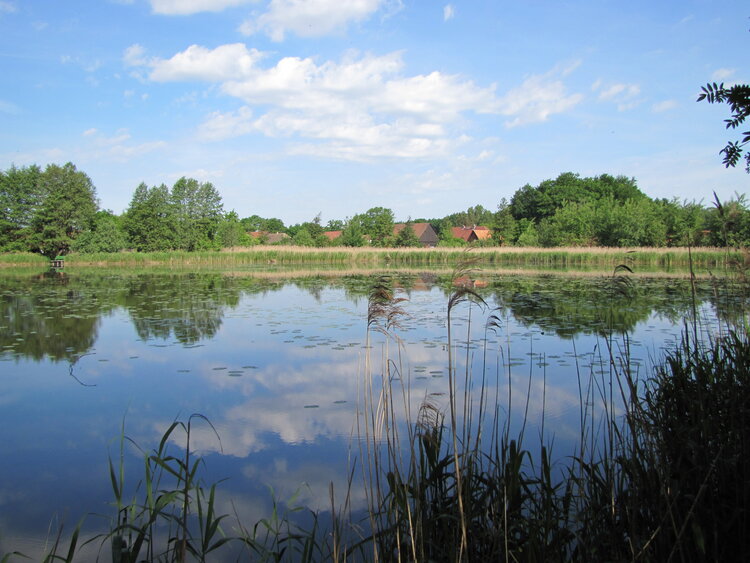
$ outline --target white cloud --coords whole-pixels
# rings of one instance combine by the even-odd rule
[[[597,80],[592,86],[592,91],[599,91],[598,99],[601,101],[608,101],[616,103],[618,111],[625,111],[631,109],[639,104],[640,86],[636,84],[615,83],[605,86],[601,80]]]
[[[111,136],[107,136],[103,134],[95,128],[84,131],[83,135],[89,139],[89,146],[85,151],[88,158],[94,158],[99,159],[103,158],[123,162],[130,160],[131,158],[165,148],[168,145],[162,141],[152,141],[135,144],[131,143],[131,135],[127,129],[121,129]]]
[[[388,0],[271,0],[266,11],[260,15],[246,20],[240,27],[240,32],[248,36],[259,31],[265,33],[275,41],[283,41],[286,33],[291,32],[301,37],[319,37],[344,29],[351,23],[364,21],[386,4]]]
[[[444,21],[447,21],[451,19],[455,16],[455,8],[451,5],[449,4],[444,6],[443,11],[443,17]]]
[[[124,60],[149,70],[149,78],[155,82],[202,80],[217,82],[223,93],[242,101],[242,107],[236,111],[211,113],[198,128],[199,139],[214,141],[255,133],[290,140],[288,152],[358,160],[383,157],[420,158],[446,154],[465,141],[461,130],[469,113],[505,115],[513,119],[508,125],[513,126],[546,120],[551,115],[566,111],[581,101],[581,95],[566,93],[562,78],[574,69],[576,64],[528,78],[520,87],[498,99],[495,85],[483,87],[464,77],[437,72],[405,77],[402,53],[394,52],[380,56],[349,53],[340,61],[318,62],[311,58],[284,57],[271,66],[261,67],[264,54],[241,44],[230,44],[211,49],[194,45],[168,59],[148,58],[141,46],[133,45],[126,50]]]
[[[249,107],[245,106],[235,112],[223,113],[217,111],[212,113],[209,117],[199,128],[199,137],[206,140],[216,141],[239,136],[252,132],[256,127],[252,119],[253,113]]]
[[[13,13],[17,11],[16,7],[12,2],[4,0],[0,0],[0,13]]]
[[[151,6],[154,13],[166,15],[189,15],[201,12],[218,12],[228,8],[242,5],[257,1],[258,0],[150,0]]]
[[[577,67],[578,63],[563,68],[556,68],[549,72],[541,75],[534,75],[528,78],[518,87],[507,93],[500,101],[501,114],[515,118],[505,124],[510,128],[526,124],[546,121],[551,115],[566,112],[581,102],[584,97],[580,94],[567,94],[565,86],[560,77],[568,74]]]
[[[735,73],[735,69],[724,68],[720,68],[712,73],[712,81],[722,81],[727,79]]]
[[[652,111],[655,113],[659,113],[671,110],[677,107],[678,103],[674,100],[666,100],[659,102],[652,105]]]
[[[140,66],[147,65],[149,62],[145,55],[145,48],[139,44],[133,44],[125,49],[123,56],[123,61],[126,66]]]
[[[256,62],[260,60],[261,56],[260,52],[255,49],[248,49],[244,44],[237,43],[220,46],[212,50],[196,45],[192,45],[185,50],[166,60],[145,57],[145,50],[137,44],[127,48],[124,57],[125,63],[131,66],[147,66],[151,68],[149,79],[160,82],[197,80],[202,81],[219,81],[247,77],[251,72]]]

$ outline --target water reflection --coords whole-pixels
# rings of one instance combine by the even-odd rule
[[[175,418],[201,412],[214,424],[220,440],[209,426],[195,428],[192,446],[205,454],[208,483],[227,478],[218,491],[225,514],[237,512],[249,526],[270,509],[269,484],[282,500],[300,490],[300,501],[320,511],[329,507],[328,483],[344,492],[353,460],[358,454],[357,407],[362,404],[368,293],[374,279],[366,276],[317,276],[288,280],[230,273],[144,274],[129,275],[93,274],[82,275],[0,276],[0,435],[5,451],[0,458],[0,556],[28,537],[45,539],[51,516],[57,513],[74,523],[84,512],[111,514],[107,459],[124,421],[128,437],[148,451]],[[466,304],[454,312],[458,366],[486,379],[486,395],[499,397],[505,425],[518,425],[517,413],[526,411],[538,436],[545,420],[560,449],[578,436],[580,390],[577,373],[592,378],[601,376],[602,335],[629,332],[633,365],[646,367],[650,356],[679,337],[681,321],[695,310],[709,325],[736,318],[748,299],[727,281],[702,280],[693,288],[686,279],[636,279],[629,293],[619,292],[608,275],[587,277],[484,275],[475,286],[490,305],[485,311]],[[404,347],[399,383],[411,390],[406,405],[415,414],[425,398],[444,409],[447,394],[446,303],[455,286],[448,275],[410,272],[393,274],[392,282],[408,299],[398,335]],[[369,350],[374,373],[381,371],[386,337],[378,334]],[[133,485],[140,478],[141,454],[134,450],[127,455]],[[484,324],[491,311],[499,318],[497,331],[487,331]],[[352,508],[364,507],[364,494],[353,490]],[[107,530],[107,520],[91,519],[91,527]],[[84,387],[69,379],[71,370]]]

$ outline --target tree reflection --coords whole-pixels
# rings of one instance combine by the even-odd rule
[[[77,275],[50,272],[44,274],[0,277],[0,345],[2,353],[31,358],[73,362],[91,350],[96,341],[102,315],[121,309],[127,312],[139,337],[144,340],[172,339],[186,346],[216,336],[227,310],[237,307],[243,295],[262,295],[280,290],[291,284],[322,302],[325,288],[341,289],[349,300],[356,302],[367,298],[374,277],[365,275],[313,277],[293,280],[275,279],[220,273],[155,273],[115,275],[95,272]],[[477,286],[477,291],[503,313],[511,316],[525,326],[535,326],[566,339],[581,333],[625,333],[656,315],[674,324],[692,316],[694,298],[696,308],[708,303],[722,322],[741,322],[749,300],[747,286],[732,280],[704,280],[696,283],[694,293],[689,279],[658,279],[634,278],[624,289],[613,276],[590,277],[568,277],[552,275],[488,275]],[[439,288],[447,299],[455,286],[449,274],[420,273],[396,273],[391,276],[392,283],[407,294]]]
[[[51,272],[32,277],[18,278],[0,278],[0,321],[4,326],[0,332],[0,345],[3,351],[38,360],[48,357],[54,361],[73,360],[90,349],[96,340],[102,305],[96,297],[94,287],[72,283],[68,277],[60,273]]]

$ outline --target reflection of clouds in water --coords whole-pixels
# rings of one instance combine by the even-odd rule
[[[325,408],[304,408],[304,401],[317,401],[324,404],[330,404],[330,398],[321,393],[316,397],[299,393],[295,394],[267,398],[260,401],[249,401],[226,411],[221,420],[212,421],[220,436],[221,444],[211,428],[195,428],[192,434],[192,447],[201,452],[222,452],[227,455],[243,458],[252,453],[265,449],[270,443],[269,432],[278,435],[285,443],[293,445],[313,442],[321,438],[332,438],[348,435],[354,424],[354,406],[349,404],[335,405]]]
[[[294,497],[297,504],[306,506],[315,511],[325,511],[331,509],[330,486],[333,485],[334,495],[337,511],[349,492],[350,509],[357,511],[366,508],[366,499],[365,492],[359,484],[359,474],[355,472],[354,482],[349,490],[348,479],[351,470],[344,463],[327,464],[317,461],[307,461],[303,464],[291,462],[284,458],[277,458],[265,464],[251,463],[243,466],[243,474],[246,478],[270,486],[279,500],[287,501]]]

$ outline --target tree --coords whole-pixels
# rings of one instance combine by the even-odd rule
[[[171,194],[171,200],[174,207],[177,233],[176,238],[178,248],[191,251],[213,247],[218,226],[222,216],[222,206],[221,196],[210,182],[199,182],[195,179],[182,177],[173,186]]]
[[[345,226],[345,221],[337,219],[333,219],[328,221],[326,228],[327,231],[336,231],[343,230]]]
[[[370,237],[373,246],[387,246],[391,239],[393,231],[394,218],[393,213],[390,209],[381,207],[373,207],[363,214],[355,215],[359,218],[363,231]]]
[[[221,247],[225,248],[237,246],[246,246],[250,244],[249,238],[242,225],[236,212],[234,210],[224,215],[218,227],[216,237]]]
[[[727,129],[735,129],[744,122],[746,118],[750,116],[750,85],[741,84],[726,88],[723,84],[709,83],[702,87],[702,92],[698,97],[697,102],[705,100],[709,103],[725,103],[729,105],[731,112],[731,119],[725,119]],[[742,157],[743,147],[750,142],[750,131],[745,131],[741,141],[729,141],[719,154],[724,154],[723,162],[726,167],[735,167]],[[745,170],[750,174],[750,151],[743,156],[747,164]]]
[[[512,214],[509,202],[504,198],[502,198],[497,211],[492,222],[493,234],[493,238],[496,244],[501,245],[509,245],[515,243],[518,235],[517,230],[517,223]]]
[[[491,223],[493,219],[493,213],[485,208],[481,205],[477,205],[473,207],[470,207],[465,211],[452,214],[446,217],[451,226],[465,226],[467,227],[480,225],[485,226]]]
[[[175,213],[168,187],[163,184],[157,187],[148,188],[145,183],[141,183],[136,189],[130,204],[123,218],[123,227],[128,237],[130,247],[140,251],[157,251],[170,250],[176,248],[176,230]]]
[[[403,228],[400,229],[396,235],[393,244],[394,247],[421,247],[422,245],[414,230],[410,221],[407,221]]]
[[[74,239],[90,227],[97,209],[97,203],[95,189],[90,179],[85,173],[78,171],[71,162],[61,166],[49,164],[39,178],[39,185],[42,201],[32,219],[32,236],[34,249],[51,258],[68,252]]]
[[[588,177],[582,178],[577,174],[567,172],[559,175],[555,180],[545,180],[535,188],[527,184],[516,192],[511,199],[510,208],[512,215],[516,220],[529,219],[537,223],[545,218],[552,217],[557,210],[571,203],[581,203],[609,198],[616,202],[622,202],[632,199],[643,199],[648,197],[638,188],[634,179],[621,176],[614,177],[607,174],[603,174],[597,177]]]
[[[73,242],[70,249],[75,252],[85,253],[106,252],[110,253],[114,252],[118,252],[126,248],[128,244],[127,237],[122,227],[120,218],[116,216],[109,210],[103,210],[96,213],[90,229],[80,234]]]
[[[13,166],[5,172],[0,171],[0,251],[26,251],[31,250],[28,240],[33,218],[41,202],[40,177],[42,172],[38,165],[34,165],[27,167],[17,168]]]
[[[356,216],[348,220],[342,231],[341,237],[337,240],[344,246],[353,247],[360,247],[365,245],[365,239],[364,237],[365,233],[360,218]]]

